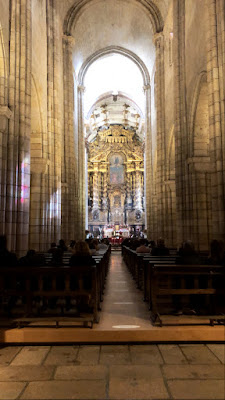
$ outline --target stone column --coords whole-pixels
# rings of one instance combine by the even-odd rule
[[[165,233],[165,187],[164,183],[165,177],[165,114],[165,88],[164,65],[164,38],[163,31],[159,33],[155,34],[154,38],[156,50],[156,70],[155,74],[156,96],[157,124],[157,175],[156,179],[157,201],[157,207],[158,237],[164,237]]]
[[[85,164],[85,152],[84,125],[84,94],[85,88],[81,84],[78,88],[78,94],[77,92],[78,100],[78,197],[78,226],[75,232],[75,236],[80,239],[84,239],[85,233],[85,223],[86,213],[85,209],[86,205],[86,196],[85,173],[85,168],[87,167]]]
[[[176,247],[177,243],[176,232],[176,206],[175,185],[175,179],[169,179],[164,182],[165,183],[166,193],[166,211],[167,219],[165,227],[165,235],[166,245],[170,247]]]
[[[225,6],[223,0],[207,0],[208,16],[208,54],[207,71],[208,79],[209,107],[210,146],[210,159],[213,166],[212,179],[212,238],[224,239],[225,231],[225,124],[225,115],[224,111],[225,105],[224,95],[225,91],[224,84],[225,86],[225,56],[224,58],[225,50],[225,27],[224,14]]]
[[[144,159],[145,165],[145,175],[144,179],[145,183],[145,193],[146,205],[145,222],[147,233],[149,239],[152,235],[153,227],[152,220],[153,210],[152,206],[153,186],[153,179],[152,156],[152,145],[151,122],[151,88],[149,84],[144,86],[146,108],[145,109],[145,161]]]
[[[28,247],[29,219],[30,189],[30,138],[31,86],[31,0],[11,0],[10,14],[11,23],[10,28],[10,58],[9,95],[9,107],[13,114],[9,122],[7,153],[7,182],[6,205],[6,221],[5,231],[8,237],[8,247],[21,255],[27,251]]]
[[[173,48],[174,70],[174,103],[175,127],[174,131],[175,139],[175,170],[176,192],[177,228],[177,239],[179,243],[190,237],[190,230],[189,207],[188,201],[189,197],[188,191],[188,187],[187,156],[187,121],[186,98],[186,88],[185,84],[186,80],[185,73],[185,0],[173,0],[173,8],[174,18],[173,22],[174,30],[174,44]]]
[[[46,246],[53,241],[57,242],[61,236],[61,141],[61,128],[60,124],[61,118],[60,96],[59,83],[61,78],[60,71],[60,65],[59,48],[60,44],[59,25],[59,17],[56,13],[56,9],[53,0],[46,0],[47,20],[47,103],[47,109],[48,113],[47,124],[47,152],[49,157],[46,174],[47,185],[46,192],[46,205],[47,231],[46,235],[47,241]]]
[[[6,192],[7,164],[7,143],[8,129],[9,119],[11,118],[12,114],[11,110],[6,106],[0,104],[0,234],[5,234],[5,230],[6,202]]]
[[[67,241],[71,239],[75,236],[75,225],[76,217],[75,212],[76,208],[75,203],[75,177],[76,173],[75,154],[74,131],[74,82],[73,71],[72,52],[75,41],[73,37],[64,35],[63,38],[63,72],[64,94],[64,130],[62,140],[62,183],[63,187],[62,198],[62,237]]]

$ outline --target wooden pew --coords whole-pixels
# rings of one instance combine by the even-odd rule
[[[71,316],[71,321],[88,323],[86,322],[90,322],[92,328],[93,322],[99,322],[98,309],[98,289],[100,286],[98,281],[97,266],[89,267],[63,267],[29,267],[1,268],[0,283],[0,295],[2,309],[6,300],[21,298],[23,303],[20,307],[22,315],[16,319],[20,324],[24,322],[32,321],[40,319],[43,320],[43,313],[40,306],[36,310],[34,306],[37,299],[42,302],[47,303],[52,299],[59,298],[65,299],[67,298],[79,300],[80,298],[85,297],[89,299],[89,303],[93,311],[90,315],[82,317],[75,314]],[[56,315],[52,317],[57,322],[65,320],[64,316],[60,315]],[[46,321],[52,318],[50,314],[45,316]],[[86,286],[89,279],[90,287]]]
[[[207,313],[203,317],[204,320],[212,324],[217,320],[222,320],[225,310],[225,289],[225,268],[222,266],[198,265],[186,265],[156,264],[151,267],[150,294],[150,313],[152,322],[156,323],[158,320],[161,327],[163,323],[162,318],[163,309],[159,299],[165,298],[165,297],[173,303],[176,296],[178,296],[181,307],[186,305],[183,302],[184,299],[190,301],[191,296],[202,298],[206,300],[204,304]],[[218,299],[220,295],[223,303],[224,304],[219,304]],[[191,281],[191,287],[188,287]]]

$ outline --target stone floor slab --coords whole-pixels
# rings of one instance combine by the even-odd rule
[[[34,382],[30,383],[26,389],[20,399],[33,400],[57,400],[84,399],[92,400],[93,399],[100,399],[102,400],[106,398],[106,386],[105,382],[100,380],[94,381],[88,381],[83,380],[79,381],[60,381],[38,382]]]
[[[148,366],[144,365],[140,367],[141,366],[135,366],[114,366],[110,367],[109,384],[109,399],[124,399],[128,400],[133,399],[168,399],[169,397],[168,393],[163,380],[159,366]]]
[[[207,380],[209,381],[201,380],[174,380],[172,381],[168,381],[168,385],[174,399],[185,400],[212,400],[210,399],[219,400],[225,398],[224,381],[220,380]]]
[[[12,362],[11,365],[40,365],[43,361],[47,354],[50,348],[51,347],[45,346],[27,346],[22,349]]]
[[[100,358],[100,364],[109,365],[123,365],[130,364],[130,358],[129,349],[127,345],[121,345],[116,346],[110,345],[105,345],[101,347]]]
[[[160,350],[163,357],[165,363],[168,364],[187,364],[187,360],[184,355],[180,349],[178,345],[169,344],[164,345],[164,344],[158,346]]]
[[[172,369],[170,365],[164,365],[163,368],[164,376],[168,379],[224,379],[225,373],[224,366],[222,365],[173,365]]]
[[[98,364],[99,358],[100,346],[81,346],[78,353],[76,363],[78,365],[94,365]]]
[[[52,368],[54,367],[38,366],[29,365],[31,366],[24,366],[20,365],[18,366],[14,366],[0,367],[0,381],[34,381],[48,380],[52,378],[54,369]]]
[[[58,380],[102,380],[106,379],[108,370],[106,366],[98,365],[94,366],[59,366],[56,370],[55,375],[55,379]]]
[[[217,364],[220,362],[219,361],[215,355],[204,345],[180,345],[180,347],[185,355],[189,363],[194,364]]]
[[[44,363],[46,365],[68,365],[73,364],[75,363],[79,348],[78,346],[53,346],[50,351]]]
[[[0,382],[0,400],[13,400],[17,399],[19,395],[20,395],[26,384],[25,383],[17,382],[10,382],[10,384],[7,382]]]
[[[22,348],[21,346],[18,346],[14,347],[6,347],[0,348],[0,365],[8,365],[19,352]]]
[[[163,364],[163,360],[158,349],[156,345],[132,345],[134,346],[130,346],[131,358],[133,364],[136,365],[140,364],[141,365],[162,364]]]
[[[225,363],[225,345],[223,344],[207,344],[207,346],[216,356],[224,365]]]

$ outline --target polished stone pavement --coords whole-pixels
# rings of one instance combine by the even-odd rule
[[[179,345],[154,344],[150,345],[106,345],[98,346],[94,345],[80,346],[23,346],[5,347],[0,349],[0,400],[18,399],[55,400],[84,399],[153,399],[157,400],[168,399],[200,399],[205,400],[225,398],[224,381],[225,344],[185,344]]]

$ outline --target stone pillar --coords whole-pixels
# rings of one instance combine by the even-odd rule
[[[7,141],[8,129],[9,119],[11,118],[12,114],[11,110],[6,106],[0,106],[0,234],[5,234],[5,222],[6,210],[6,193],[7,163]]]
[[[212,218],[211,185],[211,176],[212,168],[210,160],[210,157],[204,156],[200,156],[198,157],[193,157],[188,159],[189,171],[189,176],[190,196],[192,200],[192,211],[190,224],[191,228],[191,238],[195,245],[197,250],[208,250],[210,245],[211,231],[212,228],[211,223]]]
[[[174,70],[174,105],[175,127],[174,131],[175,139],[175,170],[176,192],[177,227],[177,240],[180,244],[185,239],[190,238],[190,228],[189,209],[188,198],[189,200],[188,187],[187,156],[187,122],[186,99],[185,72],[185,0],[173,0],[173,8],[174,44],[173,48]]]
[[[156,50],[156,70],[155,74],[156,96],[157,124],[157,172],[156,179],[157,201],[157,219],[158,227],[157,231],[158,237],[164,237],[165,233],[165,187],[164,183],[165,177],[165,114],[165,93],[164,60],[164,37],[162,32],[155,34],[154,38]]]
[[[85,226],[86,210],[85,212],[86,204],[86,196],[85,173],[85,168],[87,167],[85,164],[85,152],[84,125],[84,95],[85,87],[80,85],[78,88],[78,147],[78,204],[78,225],[75,231],[75,236],[80,239],[84,239],[85,235]]]
[[[224,111],[225,105],[225,87],[224,70],[225,62],[225,27],[224,14],[225,6],[223,0],[207,0],[208,16],[208,54],[207,71],[208,79],[209,107],[210,147],[210,159],[213,166],[212,179],[212,238],[224,239],[225,231],[225,124],[225,115]]]
[[[152,199],[153,193],[153,179],[152,156],[152,146],[151,123],[151,88],[149,84],[144,86],[145,98],[146,109],[145,110],[145,161],[144,159],[145,165],[145,178],[144,176],[145,188],[146,209],[145,218],[145,222],[147,233],[148,238],[151,238],[153,229],[152,219],[153,213]]]
[[[29,219],[30,187],[30,127],[31,99],[31,0],[11,0],[10,14],[11,23],[10,28],[10,58],[9,95],[9,107],[13,114],[9,122],[7,153],[7,182],[6,205],[6,220],[5,231],[8,237],[8,247],[21,255],[27,251],[28,247]]]
[[[61,77],[60,72],[60,65],[59,48],[60,44],[59,25],[59,16],[56,15],[55,5],[53,0],[46,0],[47,20],[47,95],[47,109],[48,113],[47,124],[47,149],[49,159],[46,174],[47,186],[46,190],[47,194],[46,196],[47,204],[45,204],[47,220],[47,241],[46,246],[53,241],[57,242],[61,236],[61,141],[61,127],[60,125],[61,115],[59,82]]]
[[[177,243],[176,230],[176,211],[175,180],[173,179],[169,179],[164,182],[166,190],[166,210],[167,220],[165,226],[165,235],[166,245],[170,247],[176,247]]]
[[[75,236],[75,222],[78,218],[75,214],[76,209],[75,200],[75,192],[76,188],[75,175],[77,174],[76,170],[75,155],[74,130],[74,80],[73,73],[72,52],[75,41],[73,37],[64,35],[63,38],[63,72],[64,94],[64,130],[62,140],[62,183],[63,187],[62,198],[62,237],[68,241]]]

